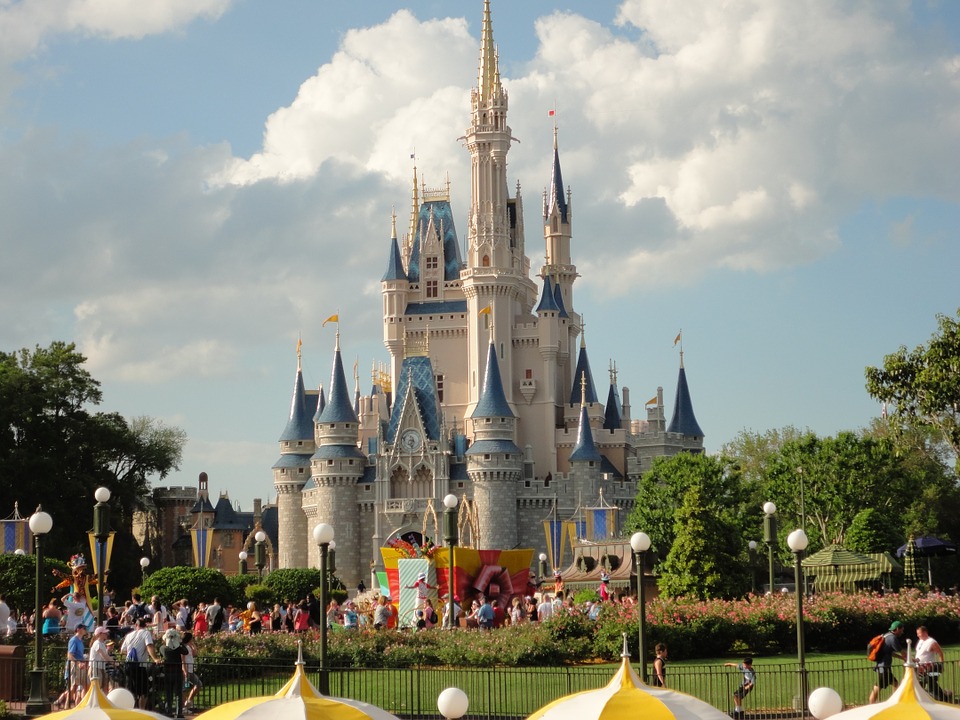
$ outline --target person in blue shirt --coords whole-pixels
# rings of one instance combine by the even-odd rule
[[[735,705],[734,710],[734,717],[742,717],[744,713],[742,705],[744,698],[752,691],[755,686],[756,676],[752,664],[752,657],[744,657],[743,663],[725,663],[725,667],[736,667],[742,674],[742,678],[741,685],[734,691],[733,696]]]
[[[477,613],[477,617],[479,628],[483,630],[487,630],[492,629],[494,622],[494,610],[487,597],[482,598],[482,603]]]

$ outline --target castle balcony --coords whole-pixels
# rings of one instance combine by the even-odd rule
[[[427,498],[402,498],[398,499],[389,499],[384,502],[384,512],[388,514],[421,514],[425,512],[430,504],[431,500]]]

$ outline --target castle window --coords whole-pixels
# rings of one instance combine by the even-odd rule
[[[524,483],[525,488],[530,488],[531,486],[531,482],[528,480],[527,479]]]
[[[352,466],[354,464],[354,460],[353,459],[349,459],[347,464]]]
[[[327,462],[328,467],[331,466],[333,466],[334,463],[332,459],[328,459]]]
[[[458,489],[462,489],[464,488],[464,484],[462,481],[457,484]]]
[[[436,375],[436,380],[438,399],[441,404],[444,400],[444,376],[440,374]]]
[[[304,473],[304,468],[298,468],[298,474],[301,475]]]
[[[484,255],[481,262],[482,267],[489,267],[490,265],[490,259],[488,255]]]
[[[503,360],[504,358],[504,345],[501,341],[500,346],[500,359]]]
[[[297,442],[297,446],[300,447],[303,445],[303,441],[299,440]]]
[[[438,281],[434,280],[426,280],[426,297],[431,298],[435,298],[439,296],[438,285]]]
[[[488,461],[491,459],[491,455],[489,454],[485,454],[483,459]]]
[[[428,256],[426,259],[425,268],[428,270],[436,270],[438,267],[438,256]]]
[[[529,380],[532,379],[532,369],[528,368],[525,371],[525,379]]]

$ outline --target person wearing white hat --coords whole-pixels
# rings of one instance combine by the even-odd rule
[[[184,661],[189,652],[181,643],[181,634],[174,628],[169,628],[164,633],[162,638],[163,642],[159,652],[163,662],[164,678],[165,710],[167,714],[175,718],[183,718],[183,688],[188,679],[187,667]]]
[[[418,610],[423,608],[431,590],[435,590],[438,588],[429,584],[427,580],[427,576],[425,572],[420,572],[417,580],[412,586],[406,586],[407,589],[413,589],[417,590],[417,598],[415,608]]]
[[[89,651],[89,667],[91,679],[98,679],[104,692],[108,691],[108,681],[107,670],[108,664],[112,664],[113,659],[108,648],[107,643],[109,636],[109,630],[103,626],[97,626],[94,631]]]

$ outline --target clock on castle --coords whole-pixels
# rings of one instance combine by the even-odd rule
[[[291,413],[280,439],[280,457],[273,467],[278,506],[280,567],[316,566],[319,560],[311,529],[328,522],[336,532],[338,574],[349,588],[383,566],[380,551],[392,539],[413,532],[439,537],[443,497],[453,493],[459,500],[460,543],[481,549],[525,547],[547,554],[552,568],[563,569],[572,559],[562,525],[595,539],[618,535],[617,523],[632,507],[639,478],[657,456],[703,451],[703,434],[694,415],[681,355],[672,420],[667,424],[662,387],[634,418],[627,387],[620,388],[613,368],[605,403],[597,393],[573,291],[576,279],[573,194],[563,186],[556,127],[540,223],[536,223],[536,256],[545,255],[545,264],[533,269],[526,251],[523,198],[509,193],[506,158],[513,140],[508,120],[508,96],[501,83],[488,0],[483,5],[478,81],[472,93],[465,143],[472,163],[466,258],[462,257],[447,187],[437,190],[419,189],[414,168],[410,230],[399,237],[394,217],[392,237],[385,243],[386,271],[381,279],[384,343],[390,359],[386,370],[376,373],[370,394],[350,396],[342,363],[338,330],[328,393],[304,389],[299,352]],[[603,510],[605,522],[589,523],[585,510]]]

